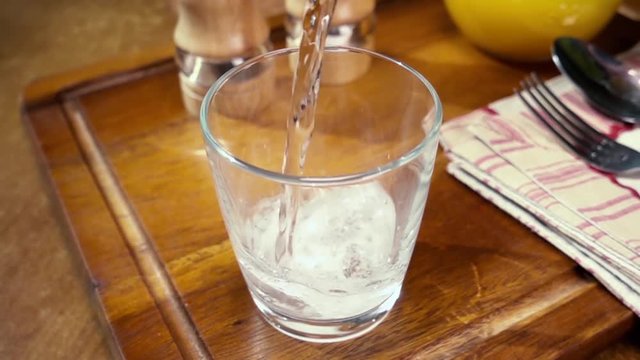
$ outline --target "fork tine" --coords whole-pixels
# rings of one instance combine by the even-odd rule
[[[520,88],[515,88],[514,92],[535,117],[539,119],[558,139],[564,145],[596,169],[612,173],[640,173],[640,153],[622,144],[616,142],[592,127],[564,104],[540,79],[537,74],[533,73],[520,82]]]
[[[578,145],[586,151],[594,140],[585,134],[567,119],[565,115],[553,105],[550,101],[534,82],[535,81],[529,76],[524,79],[525,88],[537,104],[548,116],[546,121],[552,121],[556,127],[561,129],[565,133],[565,137],[569,137]]]
[[[575,137],[566,134],[558,130],[557,125],[554,126],[550,119],[554,119],[549,113],[545,111],[546,116],[542,115],[522,93],[519,89],[514,89],[515,94],[516,94],[530,111],[550,130],[554,133],[559,140],[574,152],[580,154],[584,154],[584,151],[579,148],[584,148],[577,143]],[[523,81],[520,85],[522,89],[536,102],[541,109],[546,109],[541,104],[537,98],[536,99]]]
[[[562,102],[546,85],[538,76],[534,71],[530,76],[533,83],[541,94],[543,90],[546,95],[544,97],[547,101],[561,117],[577,131],[595,141],[600,141],[605,137],[602,134],[589,125]]]
[[[584,139],[566,126],[550,106],[546,105],[546,100],[536,87],[532,83],[528,77],[519,83],[522,88],[531,100],[529,100],[529,105],[536,111],[538,118],[558,136],[566,143],[570,144],[573,151],[580,154],[584,153],[588,145],[584,144]]]

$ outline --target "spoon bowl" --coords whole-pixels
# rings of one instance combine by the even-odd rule
[[[555,40],[552,49],[552,58],[557,67],[580,88],[591,105],[598,110],[608,116],[626,123],[635,124],[640,124],[640,69],[635,69],[601,50],[594,45],[575,38],[562,37]]]

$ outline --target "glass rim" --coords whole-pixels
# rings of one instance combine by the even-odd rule
[[[331,46],[324,49],[329,52],[352,52],[365,54],[394,64],[407,71],[422,83],[429,93],[434,103],[434,123],[426,136],[415,147],[399,156],[379,166],[357,173],[335,176],[301,176],[289,175],[261,168],[238,158],[225,148],[211,133],[207,119],[211,101],[228,80],[245,69],[266,59],[298,52],[299,48],[282,48],[265,53],[248,60],[226,72],[212,84],[203,99],[200,111],[200,125],[206,142],[221,156],[233,165],[249,172],[282,184],[309,186],[328,186],[341,185],[360,182],[375,178],[400,167],[410,162],[419,156],[429,143],[436,140],[437,134],[442,122],[443,113],[440,99],[432,84],[420,73],[416,70],[402,62],[385,55],[370,50],[345,46]]]

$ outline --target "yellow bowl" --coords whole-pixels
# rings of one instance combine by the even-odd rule
[[[614,15],[621,0],[445,0],[446,6],[455,24],[468,39],[477,46],[499,57],[519,61],[537,61],[550,59],[550,48],[554,39],[560,36],[571,36],[588,40],[598,33]]]

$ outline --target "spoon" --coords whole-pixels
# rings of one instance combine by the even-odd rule
[[[599,49],[595,45],[587,43],[578,39],[567,37],[562,37],[555,40],[552,49],[552,58],[557,67],[579,87],[593,107],[610,117],[632,124],[640,124],[640,69],[635,69]]]

